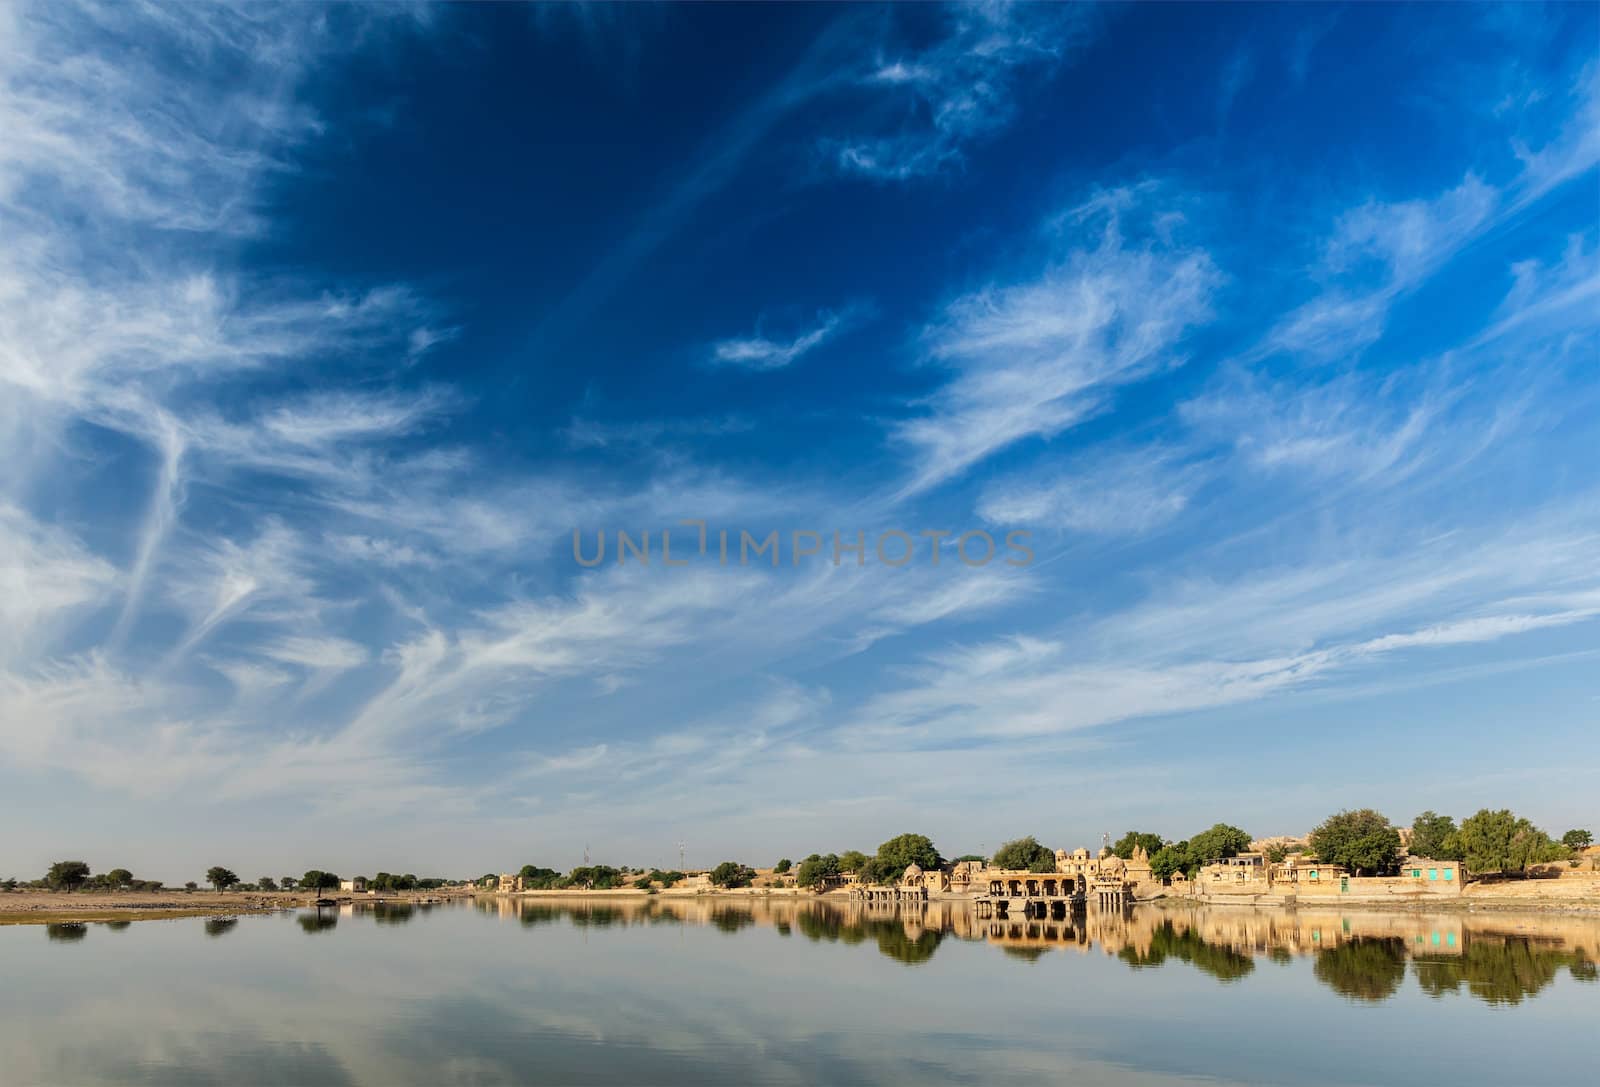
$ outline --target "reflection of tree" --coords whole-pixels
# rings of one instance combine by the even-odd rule
[[[104,927],[111,931],[121,931],[125,930],[131,926],[132,922],[127,920],[116,920],[103,922]]]
[[[1192,928],[1179,932],[1169,919],[1152,931],[1149,948],[1142,951],[1130,945],[1118,951],[1118,957],[1132,968],[1161,966],[1169,956],[1186,963],[1224,982],[1235,981],[1251,973],[1255,967],[1252,959],[1221,944],[1208,943]]]
[[[726,933],[736,933],[742,929],[755,924],[755,919],[752,913],[748,910],[736,908],[713,909],[710,915],[710,923],[720,931]]]
[[[1398,990],[1405,976],[1405,943],[1398,938],[1357,937],[1317,953],[1314,963],[1314,973],[1319,980],[1347,998],[1375,1002],[1389,998]]]
[[[227,917],[223,918],[209,918],[204,921],[204,933],[209,937],[214,938],[222,936],[233,930],[238,923],[238,917]]]
[[[1048,949],[1042,946],[1019,946],[1007,945],[1002,947],[1002,951],[1008,956],[1030,962],[1036,962],[1043,956]]]
[[[1538,943],[1525,937],[1507,937],[1503,939],[1478,938],[1470,940],[1460,956],[1419,956],[1414,963],[1414,972],[1423,991],[1436,998],[1459,991],[1464,983],[1471,994],[1491,1004],[1515,1004],[1538,993],[1553,981],[1562,967],[1567,967],[1576,981],[1596,981],[1596,964],[1581,951],[1571,951]]]
[[[537,927],[555,922],[565,912],[553,906],[530,903],[523,903],[518,914],[518,920],[523,927]]]
[[[877,939],[880,951],[885,955],[907,965],[922,964],[930,959],[942,940],[944,934],[926,929],[914,937],[909,935],[902,924],[897,921],[874,921],[867,924],[877,927]]]
[[[609,906],[593,906],[588,908],[573,910],[570,915],[571,923],[576,927],[608,927],[626,922],[626,917],[622,909]]]
[[[802,911],[795,916],[794,924],[801,934],[813,941],[837,942],[852,946],[873,938],[883,954],[905,964],[914,965],[929,960],[943,938],[942,932],[924,928],[915,938],[907,933],[904,923],[899,918],[865,918],[855,922],[847,921],[844,915],[825,906]]]
[[[372,910],[375,923],[383,925],[395,925],[404,924],[412,920],[416,913],[416,907],[409,903],[390,903],[378,902],[373,905]]]
[[[46,924],[47,939],[53,941],[73,942],[83,940],[87,934],[87,926],[81,923],[73,922],[65,923],[50,923]]]
[[[330,911],[317,910],[309,914],[303,913],[299,915],[297,919],[302,930],[308,933],[314,933],[326,931],[335,928],[338,922],[337,914]]]

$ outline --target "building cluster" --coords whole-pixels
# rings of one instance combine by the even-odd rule
[[[1308,859],[1293,853],[1280,862],[1271,862],[1262,851],[1247,851],[1202,867],[1192,882],[1178,878],[1173,881],[1196,895],[1267,893],[1303,895],[1368,893],[1459,894],[1464,886],[1464,868],[1461,862],[1411,856],[1405,858],[1396,877],[1360,877],[1340,865]]]

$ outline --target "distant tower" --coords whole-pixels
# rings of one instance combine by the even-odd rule
[[[680,856],[680,872],[686,867],[686,843],[680,839],[677,845]]]
[[[589,866],[590,860],[590,852],[588,844],[586,842],[583,852],[583,864],[585,867]]]

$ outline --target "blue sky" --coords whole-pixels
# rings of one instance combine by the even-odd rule
[[[686,840],[692,864],[858,848],[918,828],[954,855],[1026,833],[1071,846],[1134,826],[1180,838],[1221,818],[1261,834],[1302,832],[1332,809],[1372,804],[1394,817],[1510,805],[1555,831],[1593,823],[1600,703],[1600,327],[1600,34],[1595,7],[1202,6],[144,7],[18,3],[0,9],[0,763],[0,868],[30,876],[60,854],[183,880],[206,866],[475,873],[516,863],[667,863]],[[572,533],[693,538],[705,520],[714,556],[679,566],[574,562]],[[1027,532],[1031,563],[967,566],[952,556],[955,535]],[[781,566],[714,562],[718,529],[786,540]],[[872,540],[908,532],[919,550],[903,568],[876,561]],[[868,539],[868,561],[832,563],[833,532]],[[820,534],[821,556],[790,561],[795,531]]]

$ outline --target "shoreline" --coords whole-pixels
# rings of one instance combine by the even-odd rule
[[[87,923],[269,914],[313,907],[311,898],[297,893],[161,892],[153,893],[25,893],[0,895],[0,926],[34,924]],[[1522,914],[1546,916],[1600,916],[1600,898],[1586,896],[1563,899],[1467,895],[1450,897],[1424,896],[1398,901],[1392,898],[1319,897],[1291,903],[1227,897],[1163,896],[1133,901],[1132,906],[1172,911],[1211,907],[1291,914],[1305,909],[1406,914]],[[789,888],[668,889],[652,894],[631,887],[600,890],[555,890],[457,893],[427,896],[439,901],[518,900],[550,902],[621,901],[645,903],[655,900],[717,899],[733,902],[791,901],[846,907],[853,901],[843,892],[816,893]],[[418,899],[403,896],[383,897],[344,894],[331,896],[338,905],[412,904]],[[956,905],[972,903],[973,897],[961,895],[933,895],[926,902]]]
[[[112,921],[161,920],[195,917],[263,915],[313,907],[313,898],[298,892],[125,892],[95,893],[23,892],[0,895],[0,926],[34,924],[84,923]],[[411,903],[417,900],[402,896],[370,898],[346,894],[327,896],[341,906],[354,903]],[[466,899],[471,895],[429,895],[429,897]]]

